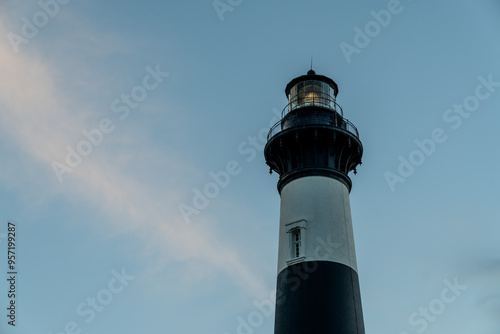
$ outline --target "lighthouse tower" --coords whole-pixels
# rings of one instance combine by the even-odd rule
[[[326,76],[318,75],[311,69],[307,74],[293,79],[285,88],[288,104],[282,112],[282,119],[271,128],[264,151],[266,162],[280,176],[277,187],[281,197],[275,327],[275,334],[365,334],[352,226],[349,196],[352,184],[348,175],[350,171],[356,172],[356,166],[361,164],[363,148],[356,127],[344,117],[342,109],[336,102],[338,87],[334,81]]]

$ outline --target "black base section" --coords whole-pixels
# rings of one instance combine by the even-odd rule
[[[351,268],[342,264],[325,261],[312,261],[297,264],[288,267],[279,273],[277,283],[277,293],[275,323],[275,334],[365,334],[362,309],[359,282],[357,273]]]

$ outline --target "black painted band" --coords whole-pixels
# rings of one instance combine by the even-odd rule
[[[358,275],[355,270],[346,265],[334,262],[322,261],[309,261],[290,266],[282,270],[278,275],[277,286],[275,325],[275,334],[365,334]]]
[[[332,178],[341,182],[346,186],[350,193],[352,186],[352,182],[350,178],[344,173],[340,172],[334,168],[322,167],[303,167],[305,168],[296,169],[289,172],[281,176],[277,184],[277,188],[280,195],[285,186],[292,181],[302,177],[311,176],[322,176]]]

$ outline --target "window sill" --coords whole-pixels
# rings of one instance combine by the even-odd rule
[[[300,256],[302,257],[295,258],[287,261],[287,265],[293,265],[301,262],[305,262],[306,257],[304,256]]]

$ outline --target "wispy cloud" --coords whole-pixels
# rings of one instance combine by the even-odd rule
[[[133,176],[126,173],[114,162],[124,160],[123,153],[107,150],[106,155],[97,153],[91,156],[68,176],[71,181],[61,185],[53,174],[51,163],[65,156],[65,146],[76,143],[81,139],[90,111],[81,110],[84,115],[66,110],[69,102],[62,98],[49,70],[50,66],[27,52],[15,54],[6,40],[2,39],[0,43],[0,104],[2,108],[0,116],[1,127],[5,137],[28,158],[25,162],[32,170],[36,170],[35,177],[39,178],[40,186],[49,188],[49,193],[62,191],[65,195],[99,204],[113,218],[109,227],[118,233],[132,232],[161,254],[159,267],[173,260],[197,264],[199,273],[210,272],[215,268],[226,274],[252,294],[263,294],[266,290],[261,281],[245,266],[235,250],[226,248],[219,238],[201,225],[191,226],[185,225],[175,205],[179,200],[178,192],[175,188],[159,189],[139,183]],[[0,25],[0,36],[5,36],[6,30]],[[140,150],[148,150],[148,147],[140,147]],[[4,173],[0,171],[0,176],[7,177]]]

